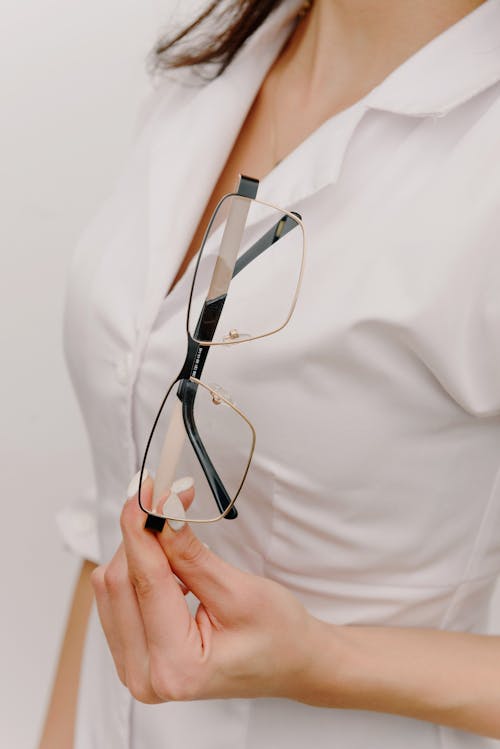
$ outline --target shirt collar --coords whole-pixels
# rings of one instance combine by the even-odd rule
[[[366,107],[417,117],[442,116],[500,80],[500,45],[499,40],[500,18],[500,0],[486,0],[482,4],[428,42],[400,65],[362,99]],[[270,41],[275,33],[281,37],[284,31],[289,31],[303,0],[288,0],[273,13],[249,41],[247,51],[251,54],[252,49]]]
[[[406,60],[369,93],[364,102],[368,107],[411,116],[443,116],[453,109],[500,80],[500,45],[499,40],[500,18],[500,0],[487,0],[426,44]]]

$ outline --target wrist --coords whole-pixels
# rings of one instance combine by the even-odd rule
[[[311,617],[308,640],[310,655],[292,699],[320,707],[376,711],[431,722],[500,739],[500,724],[498,709],[500,649],[500,637],[438,630],[429,628],[411,628],[358,625],[340,626],[326,623]]]
[[[310,657],[302,675],[299,693],[293,698],[301,702],[319,707],[353,709],[371,709],[371,694],[377,692],[377,680],[372,654],[369,649],[363,646],[363,636],[357,636],[357,628],[332,624],[311,616],[309,636],[309,647]]]
[[[322,621],[309,614],[304,641],[297,650],[297,654],[301,653],[296,660],[296,667],[293,674],[289,674],[287,693],[282,696],[307,704],[324,707],[337,707],[342,700],[342,696],[345,689],[344,685],[348,682],[349,664],[352,658],[351,647],[344,633],[345,628]]]

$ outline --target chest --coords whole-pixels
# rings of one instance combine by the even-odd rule
[[[190,262],[199,249],[202,241],[205,229],[219,201],[223,195],[232,192],[235,188],[239,174],[244,174],[260,179],[274,167],[268,128],[270,112],[261,102],[261,98],[257,96],[240,130],[227,160],[223,166],[206,204],[205,208],[195,229],[188,248],[172,283],[170,290],[177,284],[184,274]]]
[[[489,147],[482,135],[471,129],[464,146],[461,132],[451,120],[417,126],[413,121],[374,115],[362,120],[348,144],[344,143],[343,120],[335,118],[308,142],[307,158],[297,150],[263,179],[259,192],[262,198],[303,214],[308,244],[304,282],[293,322],[301,341],[290,349],[300,358],[304,349],[318,347],[317,357],[333,359],[336,346],[345,343],[352,354],[353,333],[377,324],[383,334],[408,332],[407,345],[415,349],[417,339],[423,343],[426,361],[438,377],[459,396],[473,409],[473,394],[463,394],[464,369],[456,360],[463,354],[463,343],[453,333],[459,320],[468,323],[471,308],[479,312],[494,245],[481,235],[497,213],[493,169],[477,168],[466,185],[462,177],[472,158],[485,166]],[[144,167],[131,169],[127,186],[82,238],[70,281],[69,326],[89,336],[89,352],[110,366],[121,351],[132,348],[133,367],[140,366],[148,333],[162,313],[165,294],[164,276],[184,258],[185,265],[196,244],[185,242],[199,213],[191,204],[189,190],[183,190],[182,171],[172,177],[178,194],[172,194],[170,210],[158,231],[160,210],[152,211],[151,177]],[[252,157],[264,172],[271,162],[264,157],[263,117],[254,121],[251,109],[225,161],[220,161],[214,188],[202,194],[208,215],[222,193],[232,190],[239,169],[250,172]],[[343,158],[342,171],[333,185],[314,191],[314,179],[327,145],[337,145]],[[143,252],[154,228],[159,237],[158,248],[149,258]],[[265,274],[257,280],[269,295],[273,295],[273,277]],[[178,301],[183,318],[190,286],[186,282]],[[290,199],[297,185],[311,191],[299,200]],[[322,348],[322,329],[328,337],[328,350]],[[74,359],[84,347],[69,346]],[[75,377],[85,374],[80,364],[75,367]],[[178,323],[184,341],[184,319]],[[469,339],[473,333],[470,323],[467,328]],[[485,191],[484,181],[492,186]]]
[[[261,180],[274,169],[279,162],[285,159],[316,129],[327,119],[333,115],[336,107],[333,102],[328,111],[308,108],[297,109],[295,100],[277,101],[271,71],[266,77],[253,102],[238,133],[228,157],[224,163],[194,232],[188,248],[171,285],[170,291],[182,277],[201,244],[205,229],[218,203],[222,196],[233,191],[241,173]]]

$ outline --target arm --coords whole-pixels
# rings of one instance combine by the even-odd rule
[[[283,697],[321,707],[367,710],[405,716],[500,739],[500,637],[427,629],[326,624],[312,616],[288,590],[274,581],[243,572],[224,561],[202,544],[187,524],[174,530],[166,523],[162,531],[156,534],[145,532],[143,516],[135,497],[125,504],[121,517],[123,543],[109,564],[97,568],[92,576],[100,616],[120,678],[136,699],[148,703],[236,697]],[[175,576],[201,601],[195,617],[191,616]],[[144,484],[146,506],[150,505],[152,482],[149,477]],[[195,494],[192,488],[190,497],[178,496],[186,507]]]
[[[318,622],[317,626],[318,644],[316,648],[319,657],[315,658],[306,690],[299,696],[300,700],[314,705],[366,710],[402,715],[500,739],[500,636],[490,636],[431,629],[358,626],[340,627]]]
[[[93,598],[90,576],[96,565],[84,560],[74,593],[51,696],[40,743],[38,749],[72,749],[80,668],[87,623]]]

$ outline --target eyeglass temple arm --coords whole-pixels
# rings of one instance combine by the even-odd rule
[[[242,270],[266,250],[270,248],[273,244],[299,225],[290,216],[284,215],[277,223],[248,249],[236,262],[234,267],[233,278]],[[300,221],[302,216],[296,212],[292,212]]]
[[[238,515],[237,510],[234,506],[227,512],[232,500],[229,496],[226,489],[215,468],[206,450],[197,428],[194,416],[194,406],[198,385],[188,380],[183,382],[182,411],[186,432],[207,480],[219,510],[221,514],[226,513],[224,518],[235,519]]]
[[[179,376],[180,382],[177,392],[178,397],[182,404],[182,416],[186,433],[200,465],[207,479],[220,512],[224,513],[231,504],[231,500],[206,450],[198,430],[194,414],[194,405],[198,386],[188,379],[192,376],[199,378],[209,351],[209,347],[200,347],[188,333],[188,354],[186,358],[186,363],[193,362],[189,367],[184,367]],[[195,335],[202,332],[213,337],[219,316],[214,308],[222,307],[224,301],[219,299],[205,304],[213,307],[209,311],[217,313],[205,316],[201,315],[196,328]],[[239,515],[234,505],[226,514],[225,518],[234,519]]]
[[[194,362],[194,366],[184,367],[178,378],[183,378],[178,390],[178,396],[183,404],[182,411],[185,429],[193,449],[208,481],[218,507],[222,514],[232,502],[222,482],[206,451],[196,426],[194,415],[194,405],[197,389],[196,383],[188,383],[190,375],[200,379],[209,350],[209,346],[199,346],[189,335],[187,362]],[[270,230],[263,235],[236,261],[232,275],[233,278],[250,263],[282,237],[298,225],[290,216],[284,215]],[[198,340],[212,341],[226,298],[226,293],[215,298],[205,301],[195,329],[194,338]],[[235,519],[238,514],[235,506],[224,516],[228,519]],[[301,214],[296,213],[299,219]]]

